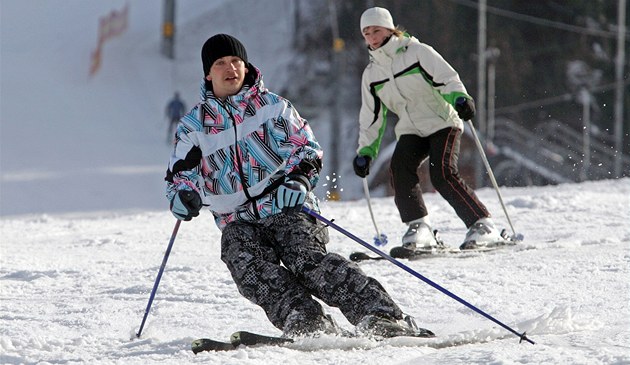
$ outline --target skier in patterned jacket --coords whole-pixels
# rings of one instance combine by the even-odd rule
[[[415,333],[410,320],[404,321],[402,312],[385,290],[376,280],[365,275],[357,265],[334,253],[327,253],[328,232],[326,227],[301,210],[302,204],[318,211],[317,199],[312,191],[318,180],[323,153],[309,126],[289,101],[264,88],[260,71],[249,62],[245,48],[239,40],[226,34],[218,34],[206,40],[201,51],[204,74],[201,90],[201,102],[180,120],[176,133],[176,142],[167,173],[167,194],[172,212],[177,219],[189,220],[198,215],[203,204],[209,207],[222,234],[221,241],[221,258],[228,268],[241,294],[249,300],[263,308],[269,320],[287,336],[311,335],[318,332],[337,333],[339,329],[314,296],[331,306],[338,307],[359,332],[384,336]]]
[[[398,140],[391,159],[390,168],[395,201],[402,220],[409,227],[402,240],[403,247],[410,249],[431,249],[437,245],[419,185],[418,168],[428,157],[430,165],[430,176],[432,184],[454,209],[469,230],[460,248],[464,250],[503,241],[486,208],[458,173],[458,159],[463,120],[471,119],[475,113],[474,101],[468,94],[457,73],[447,61],[431,47],[422,43],[394,25],[393,18],[387,9],[375,7],[366,10],[362,15],[360,22],[361,31],[369,51],[370,61],[363,73],[361,86],[362,102],[359,118],[359,144],[353,166],[356,174],[364,179],[368,174],[371,162],[377,157],[385,128],[387,112],[392,111],[399,117],[394,131]]]

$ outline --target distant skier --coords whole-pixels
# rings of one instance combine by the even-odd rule
[[[474,101],[468,94],[457,73],[447,61],[431,47],[419,41],[394,25],[392,16],[386,8],[374,7],[366,10],[361,16],[360,27],[371,60],[363,72],[361,88],[362,102],[359,118],[359,144],[353,166],[357,176],[364,178],[368,175],[371,162],[377,157],[388,111],[395,113],[399,118],[395,128],[397,143],[391,159],[390,168],[395,202],[402,220],[410,227],[402,239],[402,246],[409,249],[431,249],[437,245],[419,185],[418,167],[428,158],[430,166],[430,176],[432,184],[454,209],[469,230],[460,248],[469,249],[493,243],[504,241],[491,219],[488,210],[458,173],[458,159],[463,122],[474,117],[475,111]]]
[[[175,137],[175,129],[179,120],[183,117],[186,112],[186,106],[180,98],[179,92],[175,92],[173,99],[171,99],[167,105],[165,113],[169,121],[169,124],[167,132],[167,143],[172,143]]]
[[[327,252],[328,232],[326,227],[300,209],[304,205],[318,212],[318,201],[312,190],[316,186],[322,166],[323,152],[307,121],[301,117],[291,102],[265,88],[260,71],[249,62],[245,48],[239,40],[226,34],[217,34],[206,41],[201,50],[204,75],[201,85],[202,101],[180,121],[167,173],[167,195],[173,215],[178,219],[187,221],[199,215],[202,205],[208,206],[221,232],[221,259],[227,266],[240,293],[265,311],[268,319],[287,336],[306,336],[321,333],[339,333],[339,329],[315,297],[332,307],[337,307],[360,333],[387,337],[416,334],[418,330],[410,319],[405,322],[403,313],[379,282],[368,276],[354,263],[337,254]],[[210,249],[201,242],[198,247],[203,250]]]

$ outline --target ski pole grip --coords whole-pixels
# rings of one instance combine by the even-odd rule
[[[361,167],[365,167],[368,163],[368,160],[363,156],[358,156],[356,160],[356,162],[357,166]]]

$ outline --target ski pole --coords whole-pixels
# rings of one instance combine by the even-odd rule
[[[375,245],[380,246],[384,246],[388,241],[386,235],[380,233],[373,213],[370,196],[369,192],[369,188],[367,178],[363,178],[363,183],[364,191],[366,198],[370,215],[376,232],[376,236],[374,237],[374,241]]]
[[[481,156],[491,181],[496,192],[500,203],[515,238],[518,239],[519,235],[517,235],[513,225],[509,216],[497,183],[487,158],[480,140],[477,134],[474,126],[471,120],[467,120],[468,123],[474,138],[476,144]]]
[[[464,305],[502,327],[520,338],[520,342],[526,341],[532,344],[536,343],[526,337],[525,331],[521,334],[516,331],[475,306],[434,282],[407,266],[357,237],[311,209],[303,205],[302,211],[314,217],[327,225],[332,227],[343,234],[375,253],[419,279],[423,281],[441,292]]]
[[[140,327],[136,335],[137,339],[140,337],[147,318],[159,284],[174,242],[181,222],[182,221],[178,219],[175,225],[160,268],[153,287]]]

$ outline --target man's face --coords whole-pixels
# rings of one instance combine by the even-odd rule
[[[362,34],[366,42],[371,49],[378,49],[383,44],[384,40],[393,34],[393,31],[384,27],[378,26],[368,26],[363,29]]]
[[[236,56],[226,56],[216,60],[212,65],[206,79],[212,82],[214,94],[219,98],[225,98],[225,97],[237,94],[241,89],[243,85],[245,76],[248,70],[243,60]]]

